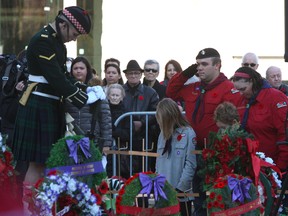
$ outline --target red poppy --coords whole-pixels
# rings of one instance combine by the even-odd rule
[[[99,205],[102,203],[102,199],[101,195],[100,195],[96,193],[97,194],[94,194],[96,198],[96,204]]]
[[[221,200],[223,199],[221,195],[219,195],[221,194],[217,195],[216,199],[219,201],[223,201]]]
[[[209,196],[210,199],[213,200],[215,198],[216,194],[215,192],[211,192]]]
[[[98,190],[100,194],[106,194],[109,188],[107,182],[105,181],[103,181],[100,185]]]
[[[180,134],[177,136],[177,140],[180,141],[182,138],[182,134]]]
[[[51,170],[48,174],[48,176],[55,175],[57,175],[57,170]]]
[[[144,97],[141,95],[139,95],[138,99],[142,101],[143,99],[144,101]]]

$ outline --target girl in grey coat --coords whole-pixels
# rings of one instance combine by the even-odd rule
[[[165,98],[159,102],[156,112],[156,118],[161,130],[158,140],[157,147],[157,152],[159,155],[156,160],[156,172],[165,176],[167,181],[180,193],[187,192],[192,192],[192,182],[196,167],[196,155],[191,152],[195,150],[196,138],[196,134],[180,111],[180,110],[176,102],[169,98]],[[180,207],[181,215],[191,215],[191,198],[180,198]]]

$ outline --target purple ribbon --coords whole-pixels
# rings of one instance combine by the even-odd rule
[[[232,199],[233,202],[237,200],[238,200],[242,203],[244,203],[244,199],[251,199],[251,198],[248,192],[250,188],[250,186],[252,182],[252,180],[247,178],[244,178],[240,180],[236,178],[234,178],[230,176],[228,176],[228,185],[231,191],[232,190],[233,190]]]
[[[161,175],[159,175],[153,178],[148,175],[141,173],[140,172],[139,177],[142,187],[142,191],[141,189],[140,193],[150,195],[152,188],[154,182],[154,191],[155,199],[158,200],[158,194],[162,197],[167,200],[167,198],[163,190],[161,189],[164,187],[166,179],[165,176]]]
[[[88,137],[84,137],[79,140],[80,141],[75,141],[71,139],[67,139],[66,142],[67,145],[70,153],[69,157],[73,157],[74,160],[77,165],[78,161],[78,158],[77,153],[78,147],[79,145],[81,149],[86,158],[92,157],[89,151],[90,147],[90,142]]]

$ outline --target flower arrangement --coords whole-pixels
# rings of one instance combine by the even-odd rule
[[[166,180],[164,176],[155,173],[149,172],[144,172],[140,173],[137,173],[126,181],[123,187],[119,191],[119,193],[116,199],[116,215],[139,215],[141,214],[146,215],[180,215],[179,210],[179,203],[177,197],[177,193],[174,189]],[[138,194],[147,194],[149,198],[149,195],[154,191],[155,203],[154,208],[149,208],[137,207],[135,201]]]
[[[73,178],[70,174],[66,173],[62,174],[56,171],[51,172],[44,178],[39,179],[35,185],[34,194],[34,208],[33,215],[53,216],[57,214],[58,215],[87,215],[95,216],[100,214],[99,206],[97,204],[97,199],[92,193],[89,187],[84,182],[80,182]]]
[[[253,142],[251,135],[244,131],[239,129],[239,127],[235,126],[233,127],[229,127],[224,131],[220,131],[217,133],[211,132],[209,136],[209,142],[207,148],[203,149],[202,154],[201,162],[197,164],[201,165],[201,169],[198,173],[204,180],[203,190],[209,190],[217,178],[223,177],[231,173],[236,173],[245,176],[249,176],[253,175],[252,170],[251,156],[247,149],[247,143]],[[256,142],[252,144],[259,144]]]
[[[89,138],[85,137],[81,135],[76,135],[74,136],[68,136],[58,140],[53,146],[50,152],[50,155],[46,162],[46,166],[48,171],[58,169],[63,169],[62,172],[70,172],[77,180],[87,184],[91,189],[96,185],[100,185],[103,179],[105,179],[107,176],[102,164],[102,155],[100,151],[93,141],[89,141]]]
[[[277,172],[280,173],[280,171],[273,162],[272,158],[266,158],[263,153],[256,153],[259,143],[253,139],[251,135],[240,129],[237,124],[222,131],[218,131],[218,133],[210,133],[208,147],[202,151],[202,155],[203,165],[199,173],[204,179],[203,190],[210,192],[210,197],[206,200],[207,208],[212,210],[210,212],[220,212],[230,208],[232,212],[234,207],[238,210],[245,207],[245,203],[241,203],[229,198],[228,194],[232,193],[227,189],[227,176],[236,175],[240,182],[244,177],[244,176],[252,180],[253,186],[257,188],[256,195],[260,198],[256,201],[265,206],[265,214],[269,215],[276,200],[276,192],[281,186],[281,181],[279,180]],[[223,198],[223,196],[219,196],[214,202],[211,201],[215,194],[215,188],[219,188],[218,193],[225,194],[225,201],[223,204],[218,200]],[[251,205],[251,200],[248,199],[248,205]],[[264,208],[260,208],[262,213],[263,209]],[[251,198],[251,190],[249,194]]]
[[[230,174],[223,177],[219,177],[214,183],[209,191],[210,193],[206,200],[207,202],[207,207],[209,215],[213,216],[228,215],[260,215],[264,210],[262,206],[259,198],[257,189],[250,178],[244,177],[241,175],[234,174]]]
[[[7,135],[1,135],[1,132],[0,135],[0,182],[16,174],[14,169],[16,164],[14,160],[13,159],[13,155],[10,148],[6,145],[6,143]]]

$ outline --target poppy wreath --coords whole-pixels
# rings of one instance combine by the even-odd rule
[[[57,171],[51,171],[48,175],[43,178],[39,179],[36,183],[32,191],[33,195],[33,201],[32,208],[30,205],[30,210],[32,210],[32,215],[47,216],[62,215],[66,215],[93,216],[99,215],[100,209],[96,202],[98,202],[96,197],[91,190],[85,183],[78,181],[69,174],[67,173],[61,173]]]
[[[58,140],[53,146],[50,152],[49,157],[46,162],[46,174],[52,170],[59,170],[62,172],[68,172],[79,181],[83,182],[89,186],[89,188],[93,188],[96,185],[100,185],[103,179],[105,179],[107,176],[102,164],[102,155],[100,151],[93,141],[90,141],[88,137],[85,137],[81,135],[77,135],[73,136],[69,136]]]
[[[257,187],[253,183],[252,179],[235,174],[231,174],[219,178],[214,182],[213,187],[209,190],[210,194],[206,197],[207,204],[208,214],[212,216],[216,216],[229,215],[234,216],[241,215],[245,216],[252,215],[260,215],[263,213],[264,209],[261,204],[261,201],[259,197]]]
[[[10,177],[15,175],[15,171],[14,169],[16,164],[13,157],[13,152],[12,154],[11,150],[6,144],[7,135],[5,134],[1,135],[1,132],[0,134],[0,182]]]
[[[142,173],[137,173],[126,181],[123,187],[119,191],[118,195],[116,198],[116,214],[119,215],[180,215],[179,210],[180,210],[179,203],[177,197],[177,193],[174,189],[168,182],[164,176],[151,172],[140,172]],[[148,196],[154,192],[155,204],[152,208],[137,207],[135,202],[138,194],[147,194]]]

